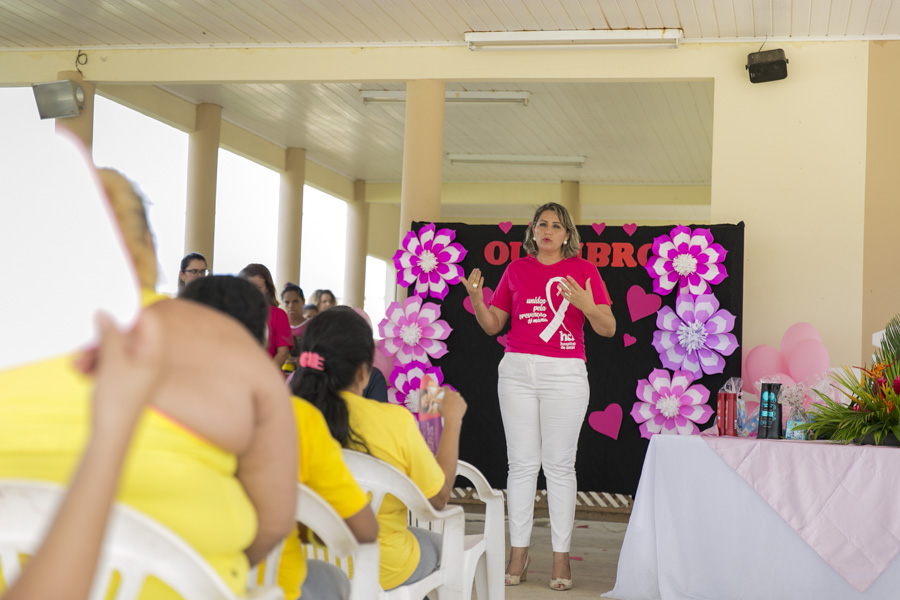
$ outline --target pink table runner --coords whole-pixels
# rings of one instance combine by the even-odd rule
[[[708,446],[754,489],[835,571],[860,592],[869,588],[900,551],[900,449],[871,446],[845,446],[828,443],[767,440],[725,437],[702,437]]]

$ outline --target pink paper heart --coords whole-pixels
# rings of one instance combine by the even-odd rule
[[[625,333],[623,337],[623,341],[624,347],[628,347],[633,344],[637,341],[635,337],[630,335],[630,334]]]
[[[633,285],[629,289],[626,295],[626,301],[632,321],[633,322],[656,313],[660,309],[661,303],[661,297],[655,294],[647,293],[638,285]]]
[[[608,406],[602,411],[595,411],[590,414],[588,420],[589,424],[594,430],[615,440],[617,439],[619,432],[623,416],[621,405],[613,403]]]
[[[627,224],[623,225],[623,229],[626,233],[628,236],[632,236],[636,230],[637,229],[637,225],[633,223],[629,224]]]
[[[512,226],[512,224],[509,220],[504,222],[500,222],[498,225],[501,230],[505,233],[509,232]]]
[[[605,228],[605,223],[592,223],[592,227],[595,232],[598,236],[602,233]]]
[[[483,289],[483,299],[486,306],[490,309],[491,301],[493,296],[493,292],[490,287],[485,286]],[[471,300],[468,295],[467,295],[463,302],[465,310],[471,314],[475,314],[473,306]]]
[[[496,338],[497,342],[501,344],[505,349],[507,345],[507,335],[505,334],[506,335],[499,336]]]

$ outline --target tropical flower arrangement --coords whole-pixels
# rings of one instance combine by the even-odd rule
[[[845,366],[842,372],[832,376],[838,389],[850,400],[846,403],[838,402],[815,389],[823,403],[811,406],[809,412],[809,422],[801,427],[810,431],[811,437],[845,443],[849,442],[883,444],[900,440],[900,314],[888,323],[873,365],[859,370],[861,375],[857,378],[852,369]]]

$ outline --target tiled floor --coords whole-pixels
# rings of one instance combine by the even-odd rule
[[[582,520],[576,521],[570,553],[572,558],[573,588],[565,592],[554,591],[549,588],[550,570],[552,562],[549,520],[545,518],[536,518],[530,548],[531,563],[526,581],[518,586],[505,587],[507,600],[515,600],[539,598],[550,598],[561,600],[597,599],[601,594],[609,591],[614,587],[619,554],[627,523]],[[467,514],[467,526],[478,532],[482,515]]]

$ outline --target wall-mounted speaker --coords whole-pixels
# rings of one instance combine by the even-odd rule
[[[61,80],[52,82],[33,84],[32,87],[39,113],[41,119],[75,117],[79,115],[84,106],[85,95],[82,88],[77,82],[70,80]]]
[[[785,79],[787,76],[787,63],[789,62],[785,57],[785,52],[781,49],[770,50],[748,54],[746,69],[748,70],[751,83],[758,83]]]

